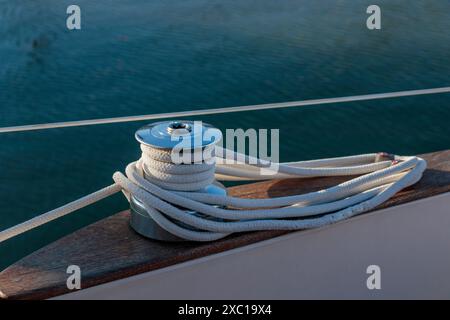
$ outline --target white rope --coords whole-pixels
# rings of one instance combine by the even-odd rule
[[[74,121],[47,123],[5,127],[0,128],[0,133],[18,132],[38,130],[95,125],[139,121],[197,116],[204,115],[220,114],[249,111],[263,110],[284,108],[308,106],[324,104],[373,100],[411,96],[446,93],[450,93],[450,87],[437,88],[381,93],[341,97],[285,102],[231,107],[217,108],[198,110],[142,115],[118,117],[112,118],[94,119]]]
[[[81,208],[122,190],[129,200],[131,194],[141,202],[153,220],[160,226],[169,232],[183,239],[195,241],[212,241],[236,232],[263,230],[295,230],[319,227],[339,221],[372,209],[388,199],[400,190],[417,182],[426,168],[426,161],[417,157],[406,157],[383,154],[368,154],[355,156],[277,164],[278,172],[270,176],[261,176],[260,169],[267,166],[268,162],[218,148],[215,148],[217,159],[212,155],[200,163],[182,164],[175,164],[171,161],[170,152],[141,145],[142,157],[136,162],[130,163],[126,169],[126,176],[119,172],[114,173],[113,177],[115,184],[61,207],[6,230],[0,233],[0,242]],[[353,175],[360,175],[336,186],[315,192],[305,194],[267,199],[244,199],[227,196],[219,196],[201,192],[202,188],[212,183],[215,175],[230,180],[259,180],[263,179]],[[231,164],[221,161],[215,166],[215,160],[225,159],[236,159],[237,163]]]
[[[8,239],[16,236],[30,230],[73,212],[94,203],[120,191],[121,187],[115,183],[109,186],[67,204],[63,206],[36,217],[0,232],[0,243]]]

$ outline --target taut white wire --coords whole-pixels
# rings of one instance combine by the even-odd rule
[[[58,128],[85,126],[128,122],[150,120],[185,117],[229,113],[262,110],[284,108],[307,106],[325,104],[349,102],[382,99],[411,96],[445,93],[450,93],[450,87],[413,90],[372,94],[330,98],[318,99],[277,103],[230,107],[218,108],[199,110],[152,114],[109,118],[62,122],[46,123],[27,125],[4,127],[0,128],[0,133],[17,132]]]

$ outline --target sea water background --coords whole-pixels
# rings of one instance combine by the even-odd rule
[[[366,9],[372,1],[354,0],[338,1],[274,0],[134,0],[130,1],[0,0],[0,126],[132,115],[351,95],[446,86],[450,86],[450,5],[448,1],[377,1],[382,9],[382,31],[368,31],[365,25]],[[383,150],[400,154],[412,154],[450,148],[450,94],[427,96],[201,117],[220,128],[281,128],[281,161],[346,155]],[[110,184],[112,173],[139,157],[139,150],[132,133],[144,123],[129,123],[0,135],[0,231]],[[76,213],[0,245],[0,269],[38,248],[85,225],[126,208],[127,204],[120,194]],[[74,3],[80,5],[82,12],[82,30],[70,32],[65,27],[66,7]]]

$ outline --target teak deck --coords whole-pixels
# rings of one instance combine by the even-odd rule
[[[99,221],[61,239],[37,251],[14,264],[0,273],[0,298],[19,299],[44,299],[67,293],[66,281],[68,276],[66,272],[67,267],[72,264],[80,266],[82,271],[82,288],[85,288],[150,271],[268,239],[288,233],[284,231],[264,231],[233,235],[219,241],[207,243],[166,243],[145,239],[134,232],[128,225],[129,212],[125,211]],[[428,163],[428,167],[421,181],[412,187],[404,190],[376,209],[397,205],[450,191],[450,150],[421,155]],[[229,194],[246,198],[261,198],[295,194],[322,189],[349,179],[349,177],[331,177],[327,178],[293,179],[262,182],[229,188]]]

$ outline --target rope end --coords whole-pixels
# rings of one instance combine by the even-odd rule
[[[375,162],[390,161],[395,161],[395,155],[390,153],[384,152],[378,152],[375,158]]]

